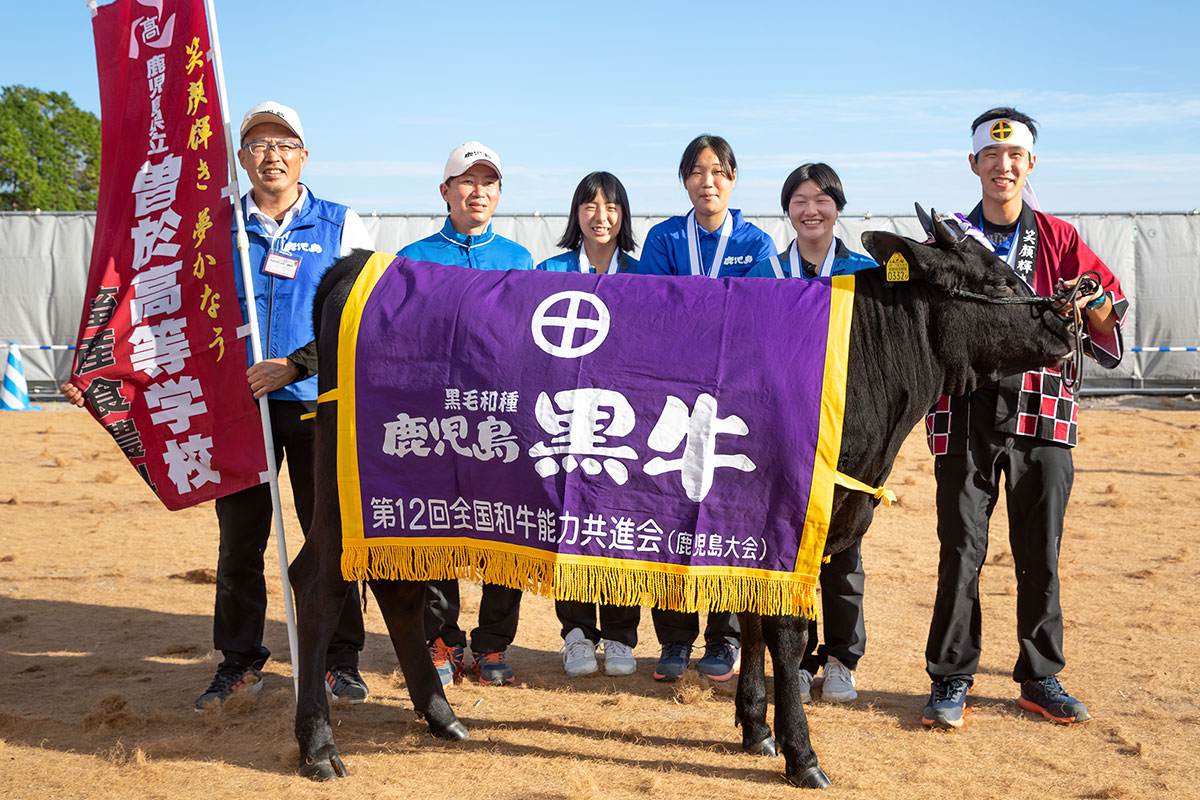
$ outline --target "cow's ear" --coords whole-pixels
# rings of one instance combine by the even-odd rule
[[[944,272],[941,266],[946,257],[937,249],[885,231],[867,231],[862,234],[861,240],[864,247],[876,262],[885,269],[885,278],[891,282],[904,282],[918,279],[937,284],[945,283],[937,279],[938,274]]]

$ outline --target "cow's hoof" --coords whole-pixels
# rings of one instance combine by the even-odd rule
[[[786,776],[788,781],[799,788],[822,789],[832,786],[829,778],[819,766],[813,766],[795,775],[790,775]]]
[[[335,755],[328,759],[309,762],[302,764],[299,771],[301,776],[308,778],[314,781],[329,781],[348,776],[346,768],[340,757]]]
[[[431,727],[431,732],[435,736],[442,739],[450,741],[461,741],[469,739],[469,730],[458,720],[456,720],[443,729],[435,729]]]
[[[756,743],[743,745],[743,751],[748,754],[762,756],[777,757],[779,754],[774,736],[769,736]]]

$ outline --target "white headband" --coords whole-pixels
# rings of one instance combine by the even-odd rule
[[[973,154],[977,155],[980,151],[986,147],[999,144],[1019,146],[1024,148],[1032,155],[1034,142],[1033,134],[1029,127],[1021,122],[1009,119],[996,119],[981,123],[975,130],[973,134]]]

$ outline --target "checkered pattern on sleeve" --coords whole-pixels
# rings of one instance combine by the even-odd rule
[[[954,397],[943,394],[927,414],[925,419],[926,425],[927,443],[931,453],[936,456],[952,453],[958,454],[965,452],[966,437],[969,424],[969,405],[967,396]]]

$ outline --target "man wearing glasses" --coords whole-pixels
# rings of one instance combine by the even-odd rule
[[[315,421],[302,417],[316,410],[317,385],[312,316],[313,298],[321,278],[336,259],[358,248],[374,249],[373,241],[358,215],[348,207],[315,197],[299,179],[308,156],[299,116],[292,108],[267,101],[248,111],[241,125],[238,159],[254,187],[241,198],[257,305],[259,332],[264,359],[247,369],[249,386],[256,399],[267,395],[277,464],[286,452],[296,512],[305,535],[312,521],[314,485],[313,466]],[[214,624],[214,647],[225,655],[210,686],[194,703],[198,711],[239,691],[258,691],[262,684],[262,668],[271,653],[262,645],[267,602],[263,558],[271,528],[272,504],[267,483],[215,500],[220,532]],[[366,701],[368,690],[357,669],[365,638],[357,586],[352,585],[327,654],[326,682],[332,695],[354,703]],[[245,315],[244,291],[240,267],[235,272],[238,294]]]

